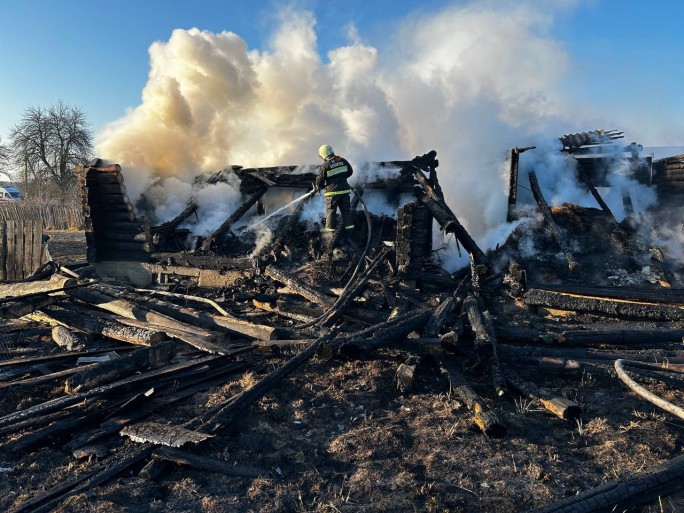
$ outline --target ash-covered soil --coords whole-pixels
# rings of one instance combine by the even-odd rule
[[[606,367],[587,368],[576,376],[542,376],[533,369],[520,369],[526,378],[579,402],[585,410],[581,420],[572,424],[553,417],[529,401],[515,396],[487,401],[509,430],[503,439],[488,439],[472,427],[468,410],[452,393],[428,354],[421,359],[416,382],[410,393],[401,394],[395,384],[395,370],[408,354],[399,350],[383,350],[366,359],[313,361],[252,407],[238,424],[191,451],[241,465],[248,465],[264,470],[261,478],[241,478],[172,466],[158,481],[139,478],[140,465],[103,485],[75,495],[53,510],[57,512],[145,512],[150,511],[253,512],[386,512],[511,512],[526,511],[612,480],[653,467],[681,453],[684,423],[655,409],[629,392]],[[60,449],[64,440],[54,440],[53,445],[18,457],[1,459],[6,470],[0,483],[2,511],[16,505],[46,485],[54,485],[95,463],[95,457],[78,461]],[[160,422],[180,423],[257,380],[259,374],[233,380],[153,418]],[[3,396],[0,403],[3,414],[61,393],[55,386],[31,390],[30,396],[18,392]],[[463,371],[482,397],[491,397],[491,385],[481,372]],[[673,496],[639,511],[682,511],[684,500]],[[678,389],[659,387],[664,396],[680,403],[684,398]],[[132,442],[112,438],[105,446],[106,451],[119,450]],[[264,372],[283,362],[286,355],[273,356],[263,368]]]

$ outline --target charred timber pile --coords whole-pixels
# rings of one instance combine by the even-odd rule
[[[122,261],[147,261],[152,248],[148,236],[143,230],[135,215],[133,207],[127,194],[121,167],[117,164],[108,165],[97,159],[85,166],[77,166],[75,171],[81,191],[85,221],[85,230],[88,252],[88,260],[92,262],[115,260]]]
[[[342,240],[334,259],[316,247],[321,231],[301,221],[299,208],[282,218],[278,235],[254,257],[217,255],[233,226],[272,186],[310,188],[310,178],[289,168],[230,169],[241,177],[246,199],[203,244],[215,254],[158,253],[146,269],[168,278],[155,286],[133,288],[125,283],[100,283],[82,279],[65,267],[34,281],[0,285],[0,318],[36,322],[50,350],[26,354],[16,350],[0,363],[1,387],[5,392],[39,390],[40,395],[0,412],[1,451],[8,459],[51,449],[91,459],[57,484],[28,490],[21,499],[8,499],[8,511],[49,511],[69,497],[135,471],[143,479],[176,478],[167,462],[244,479],[270,474],[249,461],[221,461],[215,447],[235,443],[249,418],[261,414],[257,406],[299,371],[316,372],[320,366],[379,359],[393,370],[398,391],[407,401],[424,392],[424,380],[439,393],[451,393],[460,406],[443,414],[472,428],[469,439],[502,438],[522,429],[533,415],[551,429],[559,424],[571,429],[592,416],[576,401],[564,395],[568,377],[577,378],[586,368],[610,374],[616,359],[625,360],[653,381],[665,375],[669,383],[678,382],[672,373],[682,368],[681,336],[684,331],[684,292],[678,288],[612,286],[587,280],[590,258],[562,214],[549,208],[541,194],[537,200],[545,221],[512,236],[503,246],[485,254],[459,221],[440,189],[435,151],[391,165],[402,170],[388,188],[410,187],[417,199],[399,207],[396,220],[359,213],[357,229]],[[681,461],[675,460],[663,468],[584,492],[544,511],[582,511],[599,501],[606,511],[625,502],[624,491],[649,495],[676,490],[681,484]],[[79,171],[89,212],[108,194],[124,204],[120,169],[97,162]],[[432,261],[432,219],[447,233],[453,233],[470,256],[471,266],[449,276]],[[111,239],[97,234],[108,225],[91,215],[89,245],[110,257],[118,227]],[[172,241],[181,223],[197,210],[192,203],[172,221],[151,229],[151,234]],[[523,234],[554,253],[541,264],[522,250]],[[102,186],[115,183],[119,193],[103,193]],[[539,407],[520,412],[522,400]],[[668,365],[645,365],[656,358]],[[584,213],[572,210],[576,222]],[[126,214],[128,226],[138,224]],[[166,413],[172,420],[157,422]],[[217,399],[205,400],[210,391]],[[334,384],[344,394],[344,384]]]

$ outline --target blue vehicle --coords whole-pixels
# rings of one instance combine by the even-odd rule
[[[23,195],[19,189],[11,185],[7,184],[0,184],[0,203],[9,203],[20,202],[24,200]]]

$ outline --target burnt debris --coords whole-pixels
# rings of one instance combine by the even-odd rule
[[[271,188],[309,189],[315,173],[309,168],[229,168],[203,180],[210,184],[236,176],[245,200],[212,234],[194,238],[183,224],[198,213],[193,201],[174,219],[154,226],[137,218],[126,192],[122,167],[97,160],[77,170],[86,218],[87,262],[65,264],[15,282],[0,283],[0,317],[7,320],[4,335],[16,338],[29,319],[35,334],[7,348],[0,365],[5,391],[49,383],[62,392],[0,416],[1,453],[14,457],[43,447],[60,446],[76,455],[90,454],[91,463],[63,482],[28,491],[29,499],[4,503],[9,511],[47,511],[63,500],[135,468],[146,480],[174,470],[163,461],[246,478],[267,473],[245,461],[230,465],[202,452],[209,441],[230,429],[233,434],[252,406],[312,359],[372,358],[377,351],[390,350],[405,354],[397,366],[397,394],[411,394],[421,365],[433,368],[431,379],[439,380],[463,402],[475,429],[493,439],[507,436],[506,418],[497,412],[499,402],[526,398],[550,414],[547,422],[574,422],[586,414],[579,403],[520,374],[527,366],[560,379],[588,365],[610,367],[615,359],[667,358],[670,364],[683,362],[684,292],[679,286],[683,271],[640,237],[629,223],[618,223],[596,189],[606,159],[584,150],[614,144],[623,134],[612,131],[562,136],[563,151],[580,162],[599,208],[546,204],[533,171],[528,175],[540,215],[527,217],[497,249],[484,252],[450,208],[440,187],[436,151],[409,160],[373,164],[395,170],[393,177],[364,184],[364,190],[414,193],[414,199],[398,206],[396,218],[375,215],[354,204],[356,231],[325,242],[319,224],[302,220],[303,201],[276,221],[275,237],[257,250],[253,235],[234,226]],[[257,375],[252,384],[174,424],[152,422],[158,413],[185,403],[197,394],[249,375]],[[431,245],[435,228],[454,235],[470,259],[470,265],[451,275],[441,268]],[[528,147],[512,150],[509,220],[520,216],[516,203],[519,157]],[[682,156],[661,162],[653,183],[678,183]],[[617,483],[595,491],[609,508],[624,503],[626,494],[611,492]],[[655,470],[638,482],[640,496],[654,497],[664,489],[650,482],[659,475]],[[666,466],[668,493],[683,473],[681,462]],[[109,452],[87,451],[106,441]],[[282,355],[280,366],[265,363]],[[128,435],[135,443],[126,443],[118,433]],[[51,337],[59,347],[45,348]],[[646,164],[635,157],[637,171]],[[648,372],[669,370],[663,365]]]

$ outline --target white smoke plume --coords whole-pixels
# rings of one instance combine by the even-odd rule
[[[483,0],[449,6],[437,12],[415,16],[400,24],[386,45],[376,49],[361,42],[359,33],[352,28],[350,44],[330,51],[325,60],[317,51],[316,21],[311,13],[286,8],[281,14],[280,25],[266,50],[249,49],[241,37],[231,32],[212,33],[198,29],[174,30],[167,42],[154,42],[150,48],[150,73],[139,105],[97,134],[97,154],[121,163],[126,171],[126,181],[134,200],[160,177],[164,180],[150,190],[161,219],[176,215],[191,196],[199,202],[200,225],[194,227],[195,234],[208,234],[238,205],[240,196],[231,186],[209,186],[204,190],[180,185],[200,173],[212,172],[230,165],[257,166],[316,163],[318,145],[329,142],[359,170],[366,161],[405,160],[433,149],[438,151],[440,180],[450,206],[470,233],[487,248],[505,218],[508,175],[505,159],[508,148],[538,142],[540,132],[559,134],[586,127],[587,120],[574,119],[577,111],[564,103],[561,84],[568,77],[569,55],[549,34],[555,16],[576,2],[498,1]],[[555,184],[553,157],[536,169],[543,187],[556,184],[559,197],[575,185],[570,176]],[[307,208],[306,219],[323,213],[323,201],[313,200]],[[376,205],[384,211],[389,205]]]

